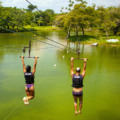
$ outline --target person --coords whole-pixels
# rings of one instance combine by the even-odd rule
[[[22,55],[21,60],[22,58],[23,69],[25,80],[25,89],[27,97],[24,97],[23,100],[25,105],[28,105],[29,104],[29,100],[33,99],[34,97],[34,77],[36,69],[37,61],[37,57],[35,57],[35,61],[34,66],[32,72],[31,71],[31,66],[29,65],[28,64],[25,68],[24,58]]]
[[[73,63],[74,58],[72,56],[71,61],[71,71],[72,83],[73,91],[72,92],[74,100],[75,115],[77,115],[79,112],[81,115],[81,110],[83,102],[83,88],[82,90],[83,84],[83,79],[85,75],[86,71],[86,63],[87,59],[85,57],[84,60],[84,67],[82,72],[80,75],[81,70],[78,66],[76,69],[76,74],[74,74],[74,70]],[[79,110],[77,113],[77,100],[79,97]]]

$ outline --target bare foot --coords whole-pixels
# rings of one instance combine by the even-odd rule
[[[75,114],[76,115],[79,113],[76,111]]]
[[[80,114],[81,114],[81,111],[77,112]]]
[[[29,105],[29,101],[25,101],[24,103],[25,105]]]
[[[27,98],[25,96],[23,99],[25,105],[29,105],[29,102]]]

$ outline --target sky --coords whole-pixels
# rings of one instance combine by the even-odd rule
[[[68,6],[69,0],[29,0],[33,5],[37,5],[38,9],[43,11],[47,9],[52,9],[56,12],[54,13],[60,13],[60,11],[61,7],[65,7]],[[120,0],[86,0],[89,6],[92,6],[93,3],[97,5],[95,6],[101,6],[101,5],[105,7],[113,6],[117,6],[120,5]],[[24,8],[28,8],[26,7],[30,4],[25,1],[27,0],[0,0],[1,1],[3,6],[6,7],[11,7]]]

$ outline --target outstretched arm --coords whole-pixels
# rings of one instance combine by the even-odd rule
[[[32,73],[35,74],[37,62],[37,57],[35,57],[35,61],[34,66]]]
[[[24,60],[24,58],[25,57],[21,56],[23,66],[23,70],[24,74],[26,71]]]
[[[71,77],[73,77],[74,71],[73,62],[74,58],[72,56],[71,61]]]
[[[84,77],[86,72],[86,64],[87,58],[84,58],[84,66],[82,74],[83,78]]]

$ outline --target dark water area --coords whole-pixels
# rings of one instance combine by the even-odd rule
[[[81,53],[80,57],[86,57],[88,58],[86,71],[86,75],[84,79],[83,96],[83,103],[82,114],[75,116],[74,114],[74,110],[72,92],[72,88],[71,86],[72,82],[70,74],[70,57],[77,57],[77,55],[70,50],[53,42],[39,36],[36,36],[32,33],[20,33],[30,37],[26,37],[10,33],[0,33],[0,119],[3,120],[33,120],[31,119],[38,120],[75,120],[73,119],[80,120],[120,120],[120,84],[120,48],[111,46],[101,46],[93,47],[90,45],[80,45],[80,49]],[[29,105],[25,106],[22,100],[24,96],[26,96],[24,88],[25,88],[25,82],[23,72],[22,63],[20,57],[21,55],[28,56],[28,52],[26,49],[26,53],[23,53],[22,50],[24,46],[28,46],[30,39],[31,41],[31,56],[39,56],[35,76],[35,99],[31,100]],[[39,32],[44,36],[62,44],[70,46],[70,48],[76,50],[76,44],[72,43],[68,43],[65,39],[65,34],[59,30],[55,32]],[[80,66],[83,70],[83,60],[74,60],[74,67]],[[34,59],[29,59],[25,58],[25,65],[30,64],[32,67],[34,64]],[[59,47],[54,47],[32,39],[34,38],[51,44]],[[53,66],[56,64],[56,67]]]

